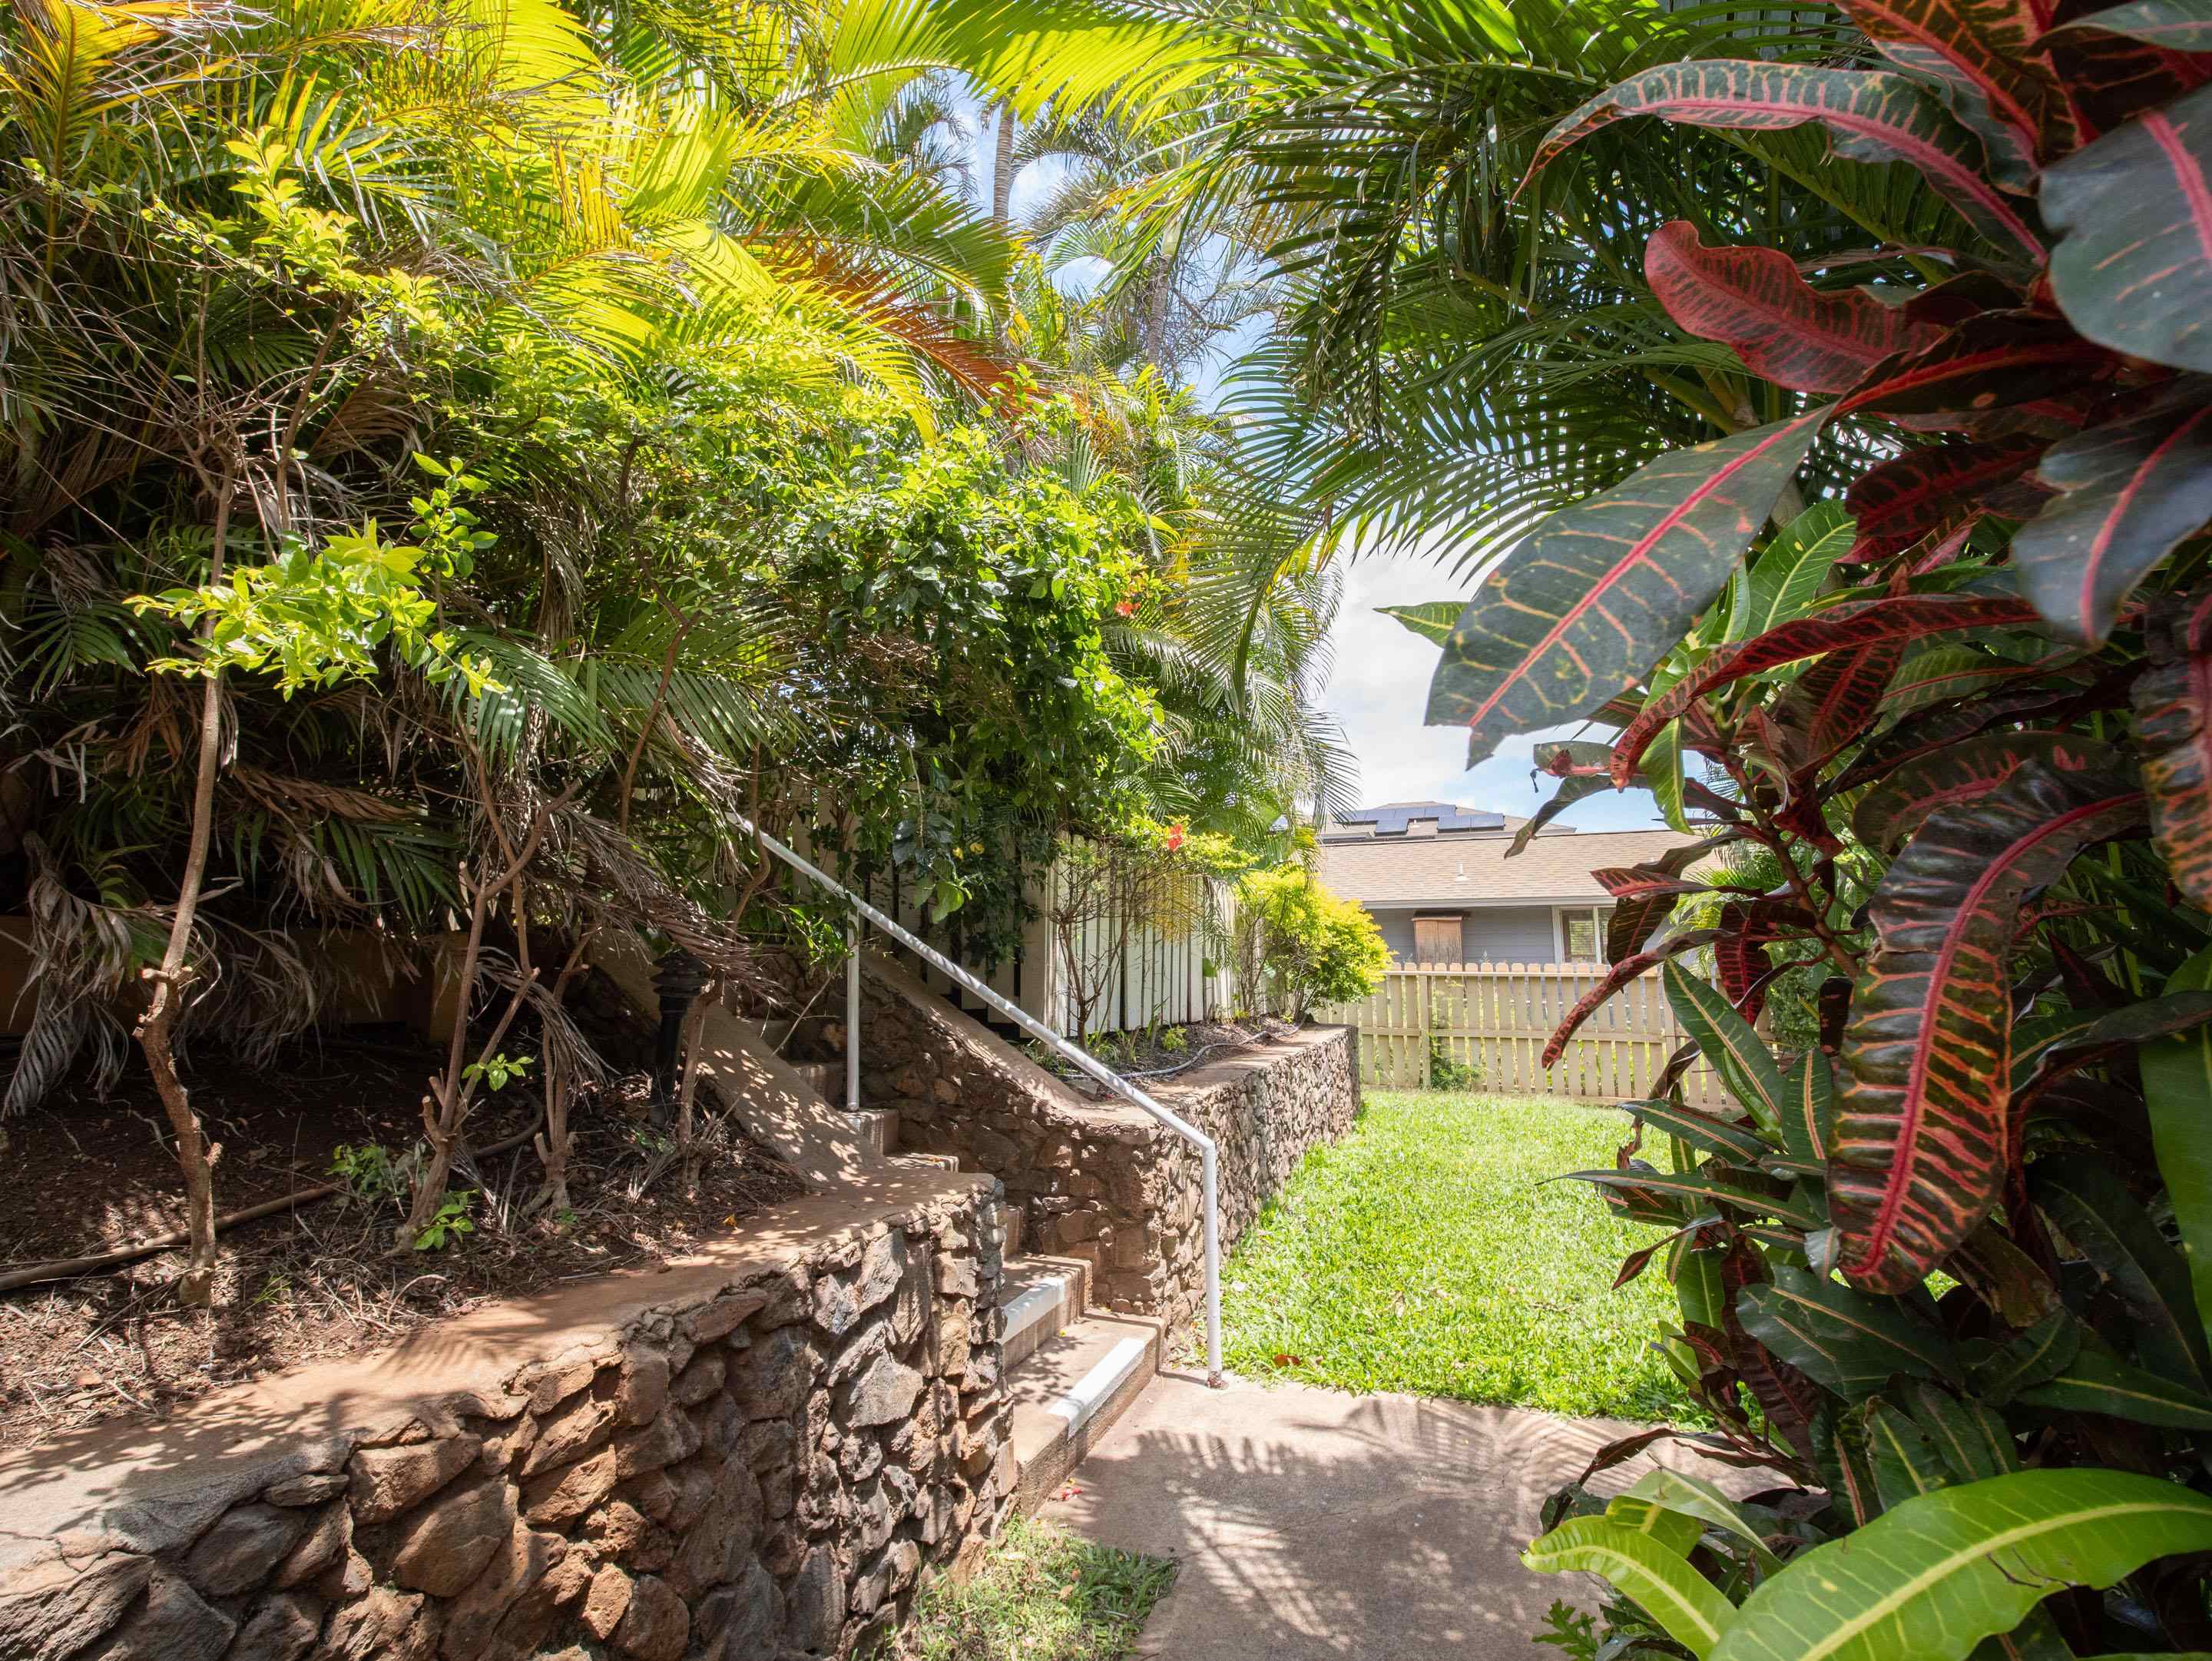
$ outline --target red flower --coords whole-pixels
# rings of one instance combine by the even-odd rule
[[[1116,603],[1115,609],[1116,615],[1126,618],[1133,616],[1136,608],[1133,601],[1125,599]]]
[[[1170,853],[1179,851],[1186,842],[1186,833],[1184,826],[1179,823],[1170,828],[1165,841],[1166,850]]]

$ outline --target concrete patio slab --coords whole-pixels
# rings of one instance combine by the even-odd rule
[[[1554,1598],[1589,1605],[1592,1581],[1529,1573],[1517,1561],[1546,1496],[1578,1475],[1595,1450],[1637,1427],[1401,1396],[1370,1396],[1235,1383],[1218,1392],[1188,1373],[1160,1377],[1070,1479],[1075,1491],[1043,1506],[1042,1515],[1098,1542],[1175,1558],[1182,1566],[1175,1588],[1147,1623],[1138,1653],[1182,1661],[1538,1661],[1559,1652],[1529,1641]],[[1766,1485],[1677,1449],[1665,1457],[1741,1493]],[[1643,1458],[1604,1474],[1600,1487],[1626,1487],[1650,1465]]]

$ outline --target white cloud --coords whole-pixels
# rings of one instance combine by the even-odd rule
[[[1426,562],[1367,558],[1348,565],[1344,602],[1332,636],[1336,660],[1324,702],[1340,721],[1359,770],[1357,794],[1362,803],[1437,799],[1525,816],[1552,793],[1549,780],[1530,781],[1533,746],[1537,741],[1574,736],[1582,729],[1566,726],[1510,739],[1493,757],[1471,770],[1465,768],[1467,734],[1461,727],[1428,727],[1421,724],[1429,681],[1438,650],[1374,607],[1462,597],[1471,585],[1443,567]],[[1566,811],[1559,823],[1585,829],[1651,828],[1661,822],[1648,791],[1597,794]]]

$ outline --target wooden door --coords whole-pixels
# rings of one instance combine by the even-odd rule
[[[1455,914],[1443,916],[1417,916],[1414,921],[1414,958],[1419,964],[1456,964],[1462,960],[1462,917]]]

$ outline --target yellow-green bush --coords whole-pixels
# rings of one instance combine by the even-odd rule
[[[1389,953],[1379,929],[1367,912],[1321,885],[1304,867],[1293,864],[1249,873],[1238,882],[1240,958],[1245,969],[1244,995],[1253,1006],[1299,1018],[1313,1007],[1364,998],[1379,985]]]

